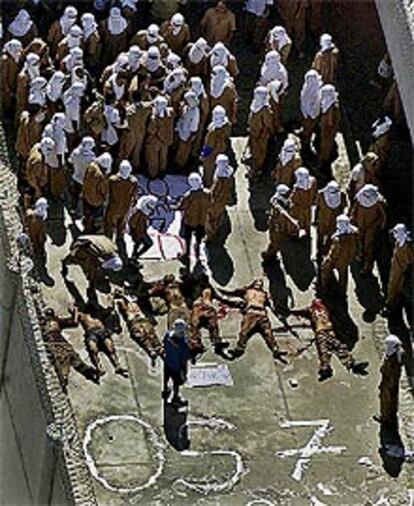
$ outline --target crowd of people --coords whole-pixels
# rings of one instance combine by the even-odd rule
[[[185,380],[186,363],[205,352],[200,329],[207,328],[215,352],[228,360],[243,356],[250,337],[259,332],[276,360],[286,361],[272,330],[268,312],[277,312],[261,278],[231,293],[213,286],[202,266],[201,243],[220,241],[219,232],[236,185],[230,141],[239,120],[237,82],[240,73],[253,71],[240,68],[231,44],[236,31],[236,16],[223,0],[206,9],[199,27],[190,26],[178,10],[160,24],[139,25],[140,12],[138,0],[121,0],[81,6],[67,5],[47,29],[24,8],[4,27],[1,94],[3,111],[14,126],[16,162],[26,231],[39,269],[45,269],[48,207],[65,206],[73,220],[81,220],[83,230],[73,241],[68,255],[62,260],[62,276],[67,280],[70,265],[80,265],[88,282],[86,307],[74,307],[70,318],[61,318],[50,308],[44,315],[45,338],[65,390],[70,366],[97,383],[104,370],[98,353],[106,352],[117,374],[128,375],[118,358],[111,334],[121,331],[119,316],[124,320],[131,338],[155,361],[158,356],[165,361],[164,398],[169,398],[168,380],[173,380],[173,401],[180,405],[179,387]],[[262,254],[263,266],[277,263],[285,240],[310,241],[311,232],[317,236],[317,295],[310,307],[292,311],[292,315],[311,320],[320,363],[319,378],[322,382],[332,376],[331,353],[335,353],[348,370],[365,375],[368,363],[355,361],[348,346],[337,338],[324,297],[334,288],[346,305],[350,264],[357,262],[360,275],[369,277],[374,269],[376,236],[389,227],[395,242],[389,279],[385,287],[385,314],[391,314],[400,305],[404,283],[414,260],[409,227],[401,222],[390,228],[383,191],[383,171],[390,157],[390,135],[398,114],[398,90],[391,74],[380,73],[381,86],[387,79],[390,90],[372,128],[372,143],[350,174],[348,189],[339,187],[331,168],[337,154],[335,140],[340,124],[340,108],[337,87],[340,50],[329,33],[322,33],[319,2],[247,0],[242,22],[245,38],[262,61],[252,95],[246,128],[248,148],[243,157],[249,184],[268,175],[269,163],[274,191],[269,203],[268,246]],[[101,308],[97,294],[102,278],[110,281],[128,267],[141,268],[140,258],[153,246],[149,230],[158,198],[141,194],[140,178],[162,179],[168,174],[186,175],[189,189],[173,207],[181,216],[181,233],[186,247],[179,258],[183,265],[179,280],[173,275],[112,289],[107,307]],[[318,37],[319,47],[305,76],[298,101],[301,115],[301,132],[287,131],[283,108],[289,87],[288,61],[303,57],[308,31]],[[395,421],[395,381],[390,388],[388,380],[401,370],[401,343],[396,336],[388,339],[381,394],[381,421]],[[219,308],[225,306],[241,309],[243,316],[239,336],[234,349],[220,337]],[[62,334],[62,329],[81,324],[92,365],[85,364]],[[154,311],[147,311],[149,301],[161,298],[168,314],[168,332],[163,342],[157,335]],[[282,24],[269,26],[269,12],[277,8]],[[135,248],[128,258],[124,234],[130,235]]]

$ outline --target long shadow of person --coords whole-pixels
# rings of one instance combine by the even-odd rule
[[[294,307],[295,303],[293,296],[292,290],[287,286],[285,276],[280,266],[280,265],[276,264],[263,264],[264,273],[265,273],[269,281],[269,291],[276,311],[280,312],[283,316],[287,316],[289,313],[289,308]]]
[[[405,450],[397,427],[390,426],[386,424],[381,424],[379,434],[380,446],[379,451],[384,469],[391,477],[396,478],[400,475],[405,458]]]
[[[221,285],[226,285],[232,277],[234,272],[234,266],[233,261],[228,252],[224,244],[226,239],[231,231],[231,223],[226,212],[220,229],[219,234],[215,241],[206,243],[206,249],[207,263],[211,271],[213,279]]]
[[[47,233],[50,237],[53,245],[60,246],[64,245],[66,241],[66,237],[67,231],[64,222],[64,205],[60,202],[56,202],[51,205],[48,217],[47,224]]]
[[[188,436],[187,419],[187,409],[178,409],[172,405],[166,402],[163,402],[163,421],[164,433],[167,440],[177,451],[187,450],[190,446],[190,441]]]
[[[306,291],[310,286],[316,275],[315,267],[310,258],[310,250],[311,246],[308,237],[301,240],[294,240],[288,239],[282,244],[281,253],[286,273],[290,276],[299,290]]]
[[[254,222],[255,228],[260,231],[266,231],[268,228],[268,217],[269,201],[274,192],[274,184],[269,175],[265,175],[258,179],[252,180],[249,186],[249,206]]]
[[[362,315],[364,320],[369,323],[373,322],[376,316],[381,310],[383,306],[383,299],[378,279],[373,275],[361,276],[359,266],[356,262],[351,264],[351,273],[355,281],[356,295],[359,302],[365,310]]]

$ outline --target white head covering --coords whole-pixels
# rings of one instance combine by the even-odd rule
[[[212,112],[212,119],[213,129],[217,129],[221,128],[230,122],[227,116],[226,110],[222,106],[218,105],[216,106],[215,106]]]
[[[169,94],[173,93],[179,86],[185,83],[186,79],[185,73],[183,67],[177,67],[170,72],[166,77],[164,83],[164,91]]]
[[[60,26],[63,34],[65,37],[69,32],[70,28],[75,24],[77,19],[78,13],[77,9],[73,6],[68,6],[64,11],[64,12],[59,21]]]
[[[69,49],[70,48],[79,47],[81,44],[83,36],[83,30],[77,25],[73,25],[69,30],[69,32],[67,36],[66,37],[66,41]]]
[[[260,111],[264,108],[269,105],[269,93],[267,87],[263,86],[257,86],[254,91],[254,96],[250,106],[250,110],[252,113],[256,113]]]
[[[81,22],[83,30],[83,36],[86,41],[95,31],[97,31],[98,26],[94,15],[95,14],[89,13],[84,13],[81,18]]]
[[[145,64],[146,68],[149,72],[155,72],[160,67],[161,63],[161,57],[159,49],[155,46],[151,46],[148,50],[146,56]]]
[[[106,174],[108,174],[111,172],[113,161],[112,155],[109,153],[103,153],[103,154],[96,158],[96,162],[101,168],[105,169]]]
[[[341,191],[337,181],[331,180],[325,187],[322,191],[324,200],[328,207],[332,209],[336,209],[340,206],[341,202]]]
[[[305,74],[304,83],[301,92],[301,99],[300,104],[302,115],[307,118],[316,119],[320,113],[322,95],[321,90],[323,85],[322,78],[316,70],[312,69]]]
[[[277,50],[279,51],[285,47],[290,41],[290,39],[287,34],[286,29],[282,26],[275,26],[270,32],[270,36],[271,42],[275,45]]]
[[[109,32],[113,35],[118,35],[124,32],[128,25],[127,21],[122,15],[121,10],[117,7],[112,7],[107,21],[107,25]]]
[[[320,50],[323,52],[329,51],[335,47],[333,43],[332,37],[330,34],[326,33],[320,36]]]
[[[42,137],[39,144],[40,149],[45,159],[46,164],[53,168],[58,167],[59,163],[57,156],[56,149],[56,144],[54,140],[50,137]]]
[[[118,73],[114,73],[109,77],[108,82],[112,85],[112,89],[115,95],[116,100],[121,100],[122,98],[125,94],[126,90],[126,86],[125,81],[122,85],[117,82],[118,78]]]
[[[65,67],[67,71],[71,72],[74,67],[79,66],[83,66],[83,50],[79,47],[74,47],[69,50],[69,54],[62,60]]]
[[[8,31],[15,37],[21,37],[25,36],[32,27],[33,23],[31,19],[30,15],[27,10],[21,9],[8,27]]]
[[[229,159],[227,155],[223,154],[219,154],[216,158],[215,165],[215,171],[214,178],[216,179],[220,179],[229,178],[233,176],[234,170],[229,164]]]
[[[158,198],[153,195],[145,195],[140,197],[137,201],[136,208],[147,216],[150,216],[154,211],[158,202]]]
[[[293,159],[295,155],[297,150],[295,142],[291,139],[290,138],[286,139],[283,145],[279,154],[279,159],[282,165],[283,167]]]
[[[223,93],[226,87],[230,85],[232,81],[230,75],[224,66],[219,65],[212,68],[212,76],[210,86],[210,95],[214,98],[220,97]]]
[[[155,44],[158,40],[160,36],[159,35],[159,26],[156,24],[150,24],[147,29],[146,34],[146,38],[149,44]]]
[[[407,228],[405,224],[401,223],[395,225],[391,231],[397,245],[400,247],[404,246],[406,242],[411,242],[411,235]]]
[[[271,98],[272,98],[274,102],[279,103],[280,97],[280,93],[282,89],[282,83],[279,79],[274,79],[267,84],[267,89],[269,90],[269,94]]]
[[[25,62],[23,68],[23,72],[27,74],[30,80],[40,76],[40,57],[35,53],[28,53],[25,59]]]
[[[321,107],[322,113],[326,113],[333,104],[337,103],[338,99],[338,95],[335,88],[332,84],[326,84],[321,87]]]
[[[384,117],[384,118],[376,120],[373,124],[372,127],[373,131],[372,134],[375,139],[379,138],[380,137],[389,131],[392,126],[392,120],[387,116]]]
[[[134,45],[129,48],[129,50],[127,54],[128,60],[128,64],[131,70],[135,71],[140,67],[141,59],[143,55],[143,53],[141,49],[136,45]]]
[[[266,85],[270,82],[276,79],[280,80],[283,84],[282,91],[285,91],[288,85],[288,75],[285,66],[281,63],[281,59],[280,55],[276,50],[268,51],[265,56],[265,60],[261,68],[261,75],[260,84]]]
[[[78,148],[84,155],[89,153],[93,154],[94,157],[95,155],[94,150],[96,146],[96,143],[94,138],[90,136],[84,136],[81,140],[80,144],[79,144]]]
[[[117,143],[119,139],[118,133],[116,129],[120,124],[121,119],[119,109],[107,103],[104,107],[104,114],[106,126],[105,127],[101,134],[101,140],[111,146]]]
[[[166,67],[170,69],[175,69],[181,66],[182,66],[182,61],[180,56],[175,53],[171,51],[170,51],[167,56],[165,60]]]
[[[70,133],[74,133],[76,131],[73,126],[73,122],[76,123],[76,128],[79,128],[80,124],[81,106],[81,100],[85,92],[85,86],[80,82],[75,82],[64,92],[63,97],[63,102],[65,106],[65,113],[67,122],[66,127],[66,131]]]
[[[205,90],[203,82],[201,78],[196,76],[197,77],[191,77],[189,81],[191,91],[193,91],[197,96],[198,97],[205,94]]]
[[[390,358],[393,354],[397,354],[398,361],[401,361],[401,355],[402,343],[400,339],[396,336],[394,335],[388,335],[384,341],[385,345],[385,358]]]
[[[221,65],[227,68],[229,60],[230,53],[226,47],[222,42],[217,42],[213,47],[211,51],[210,62],[211,69],[217,65]]]
[[[127,160],[122,160],[119,165],[119,169],[118,173],[121,178],[125,180],[129,178],[132,172],[132,167],[131,163]]]
[[[128,8],[134,11],[134,13],[137,9],[137,4],[139,0],[121,0],[121,7],[124,8]]]
[[[366,208],[372,207],[374,205],[379,201],[381,196],[378,190],[377,186],[370,184],[366,184],[356,193],[356,199],[360,205]]]
[[[288,197],[290,190],[290,189],[287,185],[283,184],[278,184],[276,188],[275,192],[271,198],[270,201],[271,204],[279,203],[280,202],[286,205],[288,202]]]
[[[298,189],[307,190],[311,189],[312,185],[312,179],[310,176],[308,169],[304,167],[300,167],[294,172],[296,180],[294,184],[294,187]]]
[[[68,160],[72,163],[74,170],[71,178],[80,184],[83,184],[86,169],[88,165],[96,159],[96,156],[94,151],[95,145],[95,141],[91,136],[86,136],[81,139],[80,144],[73,150]]]
[[[124,52],[123,52],[119,54],[115,60],[115,62],[110,66],[112,71],[116,73],[122,70],[126,70],[128,65],[128,54]]]
[[[200,63],[203,58],[207,56],[208,50],[209,49],[207,41],[202,37],[201,37],[192,44],[188,54],[188,57],[191,63],[196,64]]]
[[[179,13],[175,13],[171,18],[171,22],[172,32],[174,36],[177,36],[180,32],[184,26],[185,20],[183,15]]]
[[[122,270],[123,264],[122,260],[118,255],[114,255],[105,261],[101,264],[101,267],[106,270],[110,270],[116,272],[118,272]]]
[[[38,76],[30,81],[30,86],[28,100],[28,104],[37,104],[41,106],[44,106],[46,102],[46,94],[47,80],[43,77]]]
[[[179,137],[183,142],[187,142],[193,134],[194,134],[198,131],[200,120],[200,110],[198,106],[199,102],[196,94],[191,91],[187,91],[184,95],[184,99],[186,103],[183,108],[182,113],[178,120],[176,129]]]
[[[37,199],[34,205],[34,212],[36,216],[44,221],[46,221],[46,220],[48,216],[48,203],[46,199],[47,198],[42,197],[38,199]]]
[[[11,40],[5,43],[3,47],[3,52],[13,58],[16,63],[18,63],[22,55],[22,53],[23,47],[21,42],[17,39],[11,39]]]
[[[190,191],[198,191],[203,189],[203,181],[202,177],[199,173],[195,172],[192,172],[188,177],[188,183],[190,187]]]
[[[65,82],[65,74],[61,71],[57,70],[59,71],[55,71],[49,80],[46,90],[47,96],[52,102],[55,102],[63,97],[63,89]]]
[[[342,214],[336,217],[336,230],[333,237],[337,237],[354,233],[357,231],[357,228],[351,224],[351,219],[346,214]]]
[[[66,124],[66,118],[64,113],[59,112],[54,114],[51,121],[53,134],[53,138],[56,144],[56,154],[64,159],[65,154],[68,152],[67,138],[65,130]]]
[[[167,115],[168,111],[168,102],[167,98],[161,95],[157,95],[159,96],[156,96],[153,102],[154,106],[153,108],[153,112],[154,116],[163,118]]]

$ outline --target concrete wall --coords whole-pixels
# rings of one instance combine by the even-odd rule
[[[0,129],[0,362],[1,366],[0,383],[0,503],[10,506],[37,505],[96,504],[89,473],[86,467],[74,417],[68,398],[63,394],[55,372],[46,351],[39,326],[38,315],[42,305],[37,283],[28,267],[31,259],[17,245],[16,238],[23,229],[17,212],[18,196],[15,179],[8,166],[3,135]]]

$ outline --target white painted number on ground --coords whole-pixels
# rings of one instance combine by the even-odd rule
[[[339,455],[346,450],[346,446],[322,446],[321,443],[322,439],[334,429],[329,426],[329,420],[325,419],[309,421],[288,421],[280,423],[280,427],[285,429],[300,427],[315,427],[314,432],[312,436],[304,447],[296,449],[288,449],[276,452],[277,457],[285,458],[295,456],[299,456],[291,476],[297,481],[302,481],[305,469],[309,466],[312,456],[316,455],[327,454]]]

